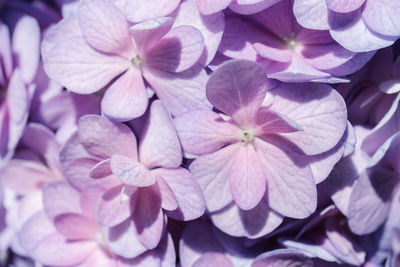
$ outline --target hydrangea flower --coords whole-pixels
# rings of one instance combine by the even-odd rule
[[[175,266],[175,256],[174,249],[171,238],[166,236],[157,248],[133,259],[126,259],[112,253],[105,239],[105,232],[107,228],[101,227],[96,220],[96,210],[99,204],[104,189],[97,186],[92,186],[88,187],[83,191],[79,191],[70,186],[66,181],[57,181],[46,184],[43,193],[44,210],[36,212],[25,224],[20,234],[20,241],[31,257],[39,263],[54,266]]]
[[[359,69],[372,57],[373,53],[355,53],[344,48],[332,39],[328,31],[320,31],[305,29],[297,23],[292,11],[292,0],[284,0],[261,12],[249,17],[230,16],[226,18],[226,27],[219,51],[230,58],[245,59],[256,61],[264,65],[269,77],[288,82],[302,82],[309,81],[335,83],[346,81],[336,77],[352,73]]]
[[[181,148],[170,115],[162,102],[157,100],[151,106],[146,124],[142,125],[142,131],[138,147],[135,136],[127,126],[97,115],[86,115],[80,119],[78,132],[77,136],[73,136],[64,148],[62,154],[67,179],[75,186],[82,189],[93,183],[99,184],[106,189],[101,198],[97,214],[97,219],[100,225],[112,227],[106,237],[109,242],[111,250],[124,257],[131,258],[157,246],[162,238],[167,222],[167,215],[178,220],[190,220],[200,217],[204,212],[204,200],[199,186],[189,172],[180,166],[182,161]],[[126,249],[126,242],[135,247],[134,251]]]
[[[294,87],[282,84],[267,93],[267,80],[263,67],[256,63],[243,60],[234,60],[224,64],[212,74],[207,85],[207,97],[217,110],[223,113],[205,110],[194,110],[185,113],[174,120],[184,153],[198,155],[189,168],[198,181],[204,193],[208,210],[213,223],[222,230],[231,235],[255,237],[263,235],[271,231],[281,223],[283,216],[295,218],[305,218],[315,211],[317,200],[315,184],[324,180],[343,152],[339,150],[339,157],[332,161],[313,157],[333,149],[340,142],[346,127],[346,111],[344,102],[340,95],[328,86],[322,85],[299,85]]]
[[[158,97],[165,102],[173,115],[195,108],[209,108],[205,97],[204,86],[207,76],[204,70],[196,63],[203,53],[204,43],[202,33],[190,26],[179,26],[171,29],[173,22],[173,18],[163,18],[147,21],[130,27],[122,12],[111,2],[103,0],[86,0],[79,3],[77,19],[69,18],[63,20],[48,32],[42,45],[42,51],[46,73],[69,90],[76,93],[87,94],[95,92],[105,87],[107,88],[101,103],[102,114],[117,120],[126,121],[141,116],[146,110],[148,103],[148,96],[146,90],[147,83],[154,89]]]
[[[12,250],[22,256],[27,256],[26,252],[21,245],[17,237],[23,225],[29,218],[33,214],[42,208],[42,189],[43,185],[50,181],[64,178],[58,156],[60,150],[60,146],[52,132],[41,124],[30,123],[26,127],[19,146],[14,156],[0,172],[0,177],[6,196],[3,204],[6,210],[6,227],[1,233],[0,237],[1,247],[0,249],[6,251],[10,245]]]
[[[316,30],[328,30],[333,38],[344,47],[352,51],[359,52],[371,51],[392,45],[396,39],[400,38],[400,18],[398,15],[400,12],[400,3],[396,0],[374,1],[376,0],[355,0],[351,1],[333,0],[294,0],[293,10],[298,21],[303,27]]]

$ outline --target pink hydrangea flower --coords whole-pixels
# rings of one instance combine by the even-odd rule
[[[62,152],[67,178],[71,183],[79,188],[85,188],[88,184],[99,183],[107,189],[101,199],[97,216],[98,221],[101,225],[112,227],[107,238],[113,251],[122,256],[131,258],[157,246],[164,232],[167,221],[167,215],[178,220],[191,220],[199,217],[205,212],[204,200],[199,186],[189,172],[180,166],[182,162],[181,148],[170,115],[162,102],[158,100],[151,105],[147,122],[143,126],[138,147],[135,136],[126,125],[110,121],[106,118],[96,115],[89,115],[82,117],[79,123],[78,135],[71,138]],[[136,249],[126,251],[126,242],[132,244]]]
[[[244,14],[253,14],[261,11],[273,5],[282,0],[222,0],[218,1],[208,0],[196,0],[199,10],[202,14],[207,15],[213,14],[222,10],[223,10],[229,6],[230,9],[237,13]]]
[[[13,252],[23,256],[27,256],[26,252],[21,245],[17,237],[23,225],[29,218],[33,214],[42,208],[42,189],[43,185],[50,181],[58,179],[63,179],[62,169],[58,159],[59,157],[60,146],[56,140],[54,134],[48,129],[42,125],[34,123],[30,123],[26,127],[19,147],[14,156],[3,168],[0,172],[0,178],[7,197],[4,203],[6,211],[6,229],[2,231],[0,236],[1,250],[7,250],[10,245]]]
[[[54,266],[159,266],[175,266],[175,254],[171,236],[166,236],[157,248],[133,259],[126,259],[112,253],[107,243],[105,236],[108,229],[99,225],[96,220],[96,211],[104,191],[100,186],[90,186],[80,192],[64,181],[59,181],[46,184],[43,193],[44,210],[36,212],[24,225],[19,237],[22,245],[33,259],[42,264]],[[135,248],[127,247],[127,250]]]
[[[264,65],[269,77],[288,82],[302,82],[309,81],[335,83],[347,81],[337,77],[353,73],[359,69],[373,56],[373,52],[367,53],[355,53],[344,48],[332,39],[328,31],[311,30],[304,28],[297,23],[292,11],[292,1],[286,0],[278,3],[269,8],[250,17],[228,16],[226,20],[226,26],[219,51],[228,57],[256,61]]]
[[[121,11],[111,2],[103,0],[86,0],[79,3],[77,19],[69,18],[63,20],[48,32],[42,45],[42,51],[46,73],[52,78],[73,92],[87,94],[95,92],[105,87],[107,88],[101,104],[102,114],[120,121],[125,121],[141,116],[146,110],[148,103],[148,96],[146,90],[147,83],[154,89],[158,97],[165,102],[173,115],[195,108],[208,108],[209,106],[205,97],[204,85],[208,76],[197,63],[203,52],[204,45],[203,36],[200,31],[190,26],[180,26],[172,28],[173,19],[165,17],[140,23],[131,27]]]
[[[370,51],[375,50],[392,45],[396,39],[400,38],[400,15],[400,3],[396,0],[374,1],[376,0],[354,0],[350,1],[336,0],[295,0],[293,9],[299,23],[306,28],[318,30],[328,30],[333,38],[344,47],[352,51],[359,52]]]
[[[204,110],[195,110],[185,113],[174,120],[183,149],[188,154],[199,155],[189,168],[198,181],[204,192],[208,211],[214,224],[229,234],[236,236],[260,236],[271,231],[281,223],[283,216],[295,218],[305,218],[316,209],[316,184],[325,179],[332,167],[340,158],[344,150],[334,148],[342,137],[346,126],[346,111],[344,102],[340,95],[325,85],[299,85],[294,88],[288,85],[282,84],[267,93],[267,80],[263,67],[257,63],[241,60],[226,62],[212,74],[207,85],[207,97],[216,109],[225,114]],[[336,151],[333,158],[315,156],[333,149]]]

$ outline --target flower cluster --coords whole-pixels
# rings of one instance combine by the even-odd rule
[[[400,266],[400,77],[400,0],[28,0],[0,0],[0,266],[161,267],[189,267],[212,266],[232,267],[295,266]]]

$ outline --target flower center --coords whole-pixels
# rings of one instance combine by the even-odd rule
[[[254,137],[254,136],[251,132],[247,131],[244,131],[242,134],[241,142],[246,143],[251,142],[255,140]]]
[[[140,57],[138,56],[140,55],[137,55],[131,59],[131,63],[136,66],[139,67],[143,66],[142,65],[142,61]]]
[[[290,49],[294,49],[295,48],[297,44],[295,38],[293,37],[289,37],[288,39],[287,37],[286,44]]]

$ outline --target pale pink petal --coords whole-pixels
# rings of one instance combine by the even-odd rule
[[[156,177],[142,164],[133,159],[129,158],[119,155],[114,155],[111,157],[110,166],[113,174],[124,184],[133,186],[142,187],[153,185],[156,181]]]
[[[155,70],[157,69],[146,69],[143,74],[147,82],[149,83],[156,93],[158,97],[166,103],[169,110],[174,117],[189,110],[198,109],[210,109],[211,107],[206,97],[205,86],[208,76],[203,68],[198,65],[196,65],[189,70],[179,73],[171,73]]]
[[[9,113],[10,118],[9,127],[9,132],[8,149],[13,151],[23,133],[27,119],[28,115],[29,105],[29,97],[28,92],[26,88],[22,79],[22,75],[19,69],[15,69],[12,74],[9,82],[6,97],[7,105]]]
[[[78,129],[79,138],[82,144],[89,153],[100,158],[108,158],[115,154],[123,155],[133,159],[137,159],[137,154],[136,139],[129,127],[121,123],[111,121],[108,119],[98,115],[86,115],[79,120],[79,131]]]
[[[167,108],[163,102],[159,100],[157,100],[152,103],[149,115],[139,146],[139,156],[141,163],[145,165],[149,170],[155,167],[176,168],[182,163],[182,153],[178,137],[170,114]]]
[[[112,171],[110,165],[110,159],[106,159],[104,160],[99,162],[90,169],[89,177],[97,179],[99,178],[103,178],[112,174]]]
[[[0,78],[0,82],[4,85],[6,81],[11,75],[11,73],[13,69],[12,55],[10,38],[10,34],[9,29],[7,25],[1,22],[0,25],[0,35],[2,40],[3,40],[0,45],[0,57],[2,61],[2,63],[4,67],[4,73],[5,77],[4,78],[1,71]]]
[[[126,260],[121,261],[119,266],[124,267],[138,266],[145,267],[161,266],[164,267],[172,267],[176,265],[176,256],[174,247],[174,243],[172,239],[171,235],[164,235],[164,238],[161,240],[159,245],[155,249],[147,251],[139,256],[132,259]]]
[[[230,188],[229,180],[235,157],[234,156],[239,150],[239,144],[234,144],[221,149],[213,153],[204,155],[197,158],[189,167],[190,170],[202,189],[206,202],[207,210],[212,212],[220,209],[231,203],[233,199]]]
[[[69,240],[83,240],[87,239],[88,240],[96,238],[97,231],[99,230],[95,221],[91,221],[83,215],[71,213],[65,213],[55,217],[54,224],[58,232],[62,235]]]
[[[123,257],[127,258],[131,258],[136,257],[146,251],[148,249],[139,241],[134,223],[131,219],[129,219],[113,227],[107,229],[104,234],[107,243],[111,251]]]
[[[331,37],[345,48],[351,51],[358,52],[374,51],[375,50],[392,45],[397,38],[393,36],[384,36],[377,33],[370,29],[365,23],[361,16],[361,12],[359,9],[356,14],[352,15],[352,20],[348,22],[348,24],[343,27],[337,27],[330,30]],[[362,38],[358,37],[360,32],[363,32]],[[367,2],[373,2],[372,0]]]
[[[241,144],[238,150],[234,155],[235,159],[232,166],[229,181],[230,179],[230,187],[234,201],[242,210],[249,210],[254,208],[260,202],[263,197],[267,187],[266,176],[264,173],[262,164],[258,157],[255,147],[251,144]]]
[[[161,207],[161,196],[159,188],[156,184],[152,186],[146,187],[138,189],[137,194],[138,194],[137,198],[135,202],[135,208],[132,215],[132,219],[136,228],[137,233],[140,241],[146,248],[151,249],[155,248],[159,243],[161,239],[163,233],[164,227],[164,216]]]
[[[249,61],[243,60],[233,60],[223,64],[218,68],[214,72],[210,77],[207,86],[207,97],[212,104],[218,109],[233,118],[237,124],[244,126],[248,126],[248,124],[263,101],[267,90],[267,79],[265,71],[262,65]]]
[[[223,13],[221,12],[206,16],[200,14],[195,0],[191,0],[189,1],[185,1],[180,4],[179,8],[174,21],[174,27],[182,25],[188,25],[192,26],[196,28],[201,32],[204,37],[204,45],[205,45],[203,53],[199,61],[203,66],[207,66],[211,61],[214,57],[216,53],[222,38],[224,27],[225,26]]]
[[[176,210],[178,207],[178,203],[173,191],[166,181],[161,176],[157,175],[156,174],[157,179],[157,183],[160,189],[161,199],[161,207],[165,210],[170,210],[168,211]],[[157,174],[157,169],[155,171]]]
[[[61,149],[59,156],[60,158],[60,163],[64,166],[65,166],[71,161],[78,158],[92,158],[92,156],[88,153],[80,142],[78,132],[75,132],[70,136]]]
[[[366,0],[354,0],[350,1],[342,0],[325,0],[328,8],[333,11],[341,13],[345,13],[353,11],[361,7],[364,2],[366,2]]]
[[[156,45],[161,38],[170,31],[173,24],[173,18],[169,17],[162,17],[160,18],[156,18],[139,23],[134,25],[130,27],[130,31],[134,38],[135,42],[137,46],[137,49],[140,54],[145,54],[146,51]]]
[[[71,37],[54,46],[44,59],[44,66],[46,73],[53,79],[71,91],[78,93],[89,94],[97,91],[104,87],[114,78],[124,71],[129,68],[130,61],[116,56],[101,53],[90,47],[82,37]]]
[[[58,233],[55,232],[42,240],[38,243],[32,253],[32,257],[37,261],[43,264],[48,265],[65,266],[69,266],[78,264],[82,262],[94,252],[98,245],[92,241],[80,241],[70,242],[66,241],[64,237]]]
[[[32,82],[36,74],[38,67],[40,58],[39,54],[40,36],[40,29],[37,21],[32,17],[26,15],[19,18],[15,26],[12,39],[12,49],[17,59],[16,65],[21,69],[21,73],[23,80],[27,83]]]
[[[219,253],[208,252],[204,254],[191,266],[196,267],[206,267],[211,265],[215,266],[234,267],[233,263],[229,260],[229,258],[224,255]]]
[[[274,61],[283,62],[287,62],[291,61],[292,57],[292,51],[286,46],[282,43],[280,44],[277,39],[277,43],[275,47],[270,45],[271,44],[265,45],[261,43],[256,43],[252,46],[258,54],[263,57]]]
[[[95,222],[96,222],[98,206],[99,206],[102,200],[102,196],[103,196],[106,190],[106,187],[104,187],[97,185],[93,185],[87,187],[81,191],[80,199],[80,203],[82,211],[85,217],[87,217],[90,221]]]
[[[232,123],[225,120],[215,112],[207,110],[195,110],[187,112],[182,115],[175,118],[174,121],[180,141],[185,152],[199,155],[213,152],[228,144],[234,143],[239,141],[241,137],[241,130]]]
[[[204,15],[208,15],[213,14],[222,10],[228,7],[228,5],[233,1],[231,0],[222,0],[218,1],[210,0],[196,0],[198,7],[199,11]]]
[[[147,20],[156,18],[163,17],[169,14],[177,8],[181,0],[169,0],[165,1],[161,0],[136,0],[134,1],[127,1],[124,8],[124,12],[126,17],[132,22],[136,23]]]
[[[296,162],[298,159],[295,154],[284,151],[259,139],[255,139],[255,145],[259,156],[264,166],[264,170],[267,180],[267,190],[268,202],[271,208],[276,211],[285,216],[293,218],[305,218],[315,211],[317,203],[317,195],[316,186],[311,171],[308,166],[301,162]]]
[[[374,231],[385,221],[388,215],[394,189],[398,184],[398,178],[396,174],[385,169],[377,167],[375,170],[371,169],[367,170],[361,174],[354,184],[353,189],[350,196],[348,216],[350,230],[359,235],[372,233]]]
[[[177,26],[170,31],[153,47],[147,51],[144,59],[146,64],[153,68],[169,72],[181,72],[186,70],[193,66],[199,59],[203,52],[204,46],[204,38],[200,31],[191,26],[182,25],[184,26]]]
[[[63,19],[56,24],[49,27],[47,30],[43,40],[41,44],[41,52],[43,59],[47,58],[48,55],[52,48],[58,44],[71,37],[82,36],[81,31],[79,25],[78,19],[75,17],[69,17]]]
[[[292,85],[282,83],[270,93],[274,94],[273,103],[270,108],[275,111],[286,116],[297,123],[303,130],[291,133],[286,133],[280,134],[290,140],[306,154],[309,155],[319,154],[333,148],[339,141],[343,135],[347,125],[347,117],[346,106],[343,99],[337,92],[327,85],[319,84],[296,84],[296,90],[292,90]]]
[[[0,172],[1,182],[7,187],[12,189],[20,194],[26,194],[38,190],[47,182],[53,179],[52,173],[43,165],[39,163],[32,161],[14,159],[9,161]]]
[[[314,79],[324,79],[332,77],[330,74],[319,70],[315,68],[311,65],[306,62],[304,58],[294,53],[290,62],[283,65],[283,63],[276,63],[267,68],[268,77],[271,78],[277,79],[281,81],[288,82],[307,82]]]
[[[57,216],[64,213],[81,213],[81,209],[79,199],[79,192],[70,185],[65,181],[54,181],[46,184],[43,188],[43,201],[44,209],[50,220],[52,220]]]
[[[337,219],[333,218],[328,218],[325,223],[325,231],[328,239],[332,244],[334,248],[337,252],[335,256],[341,259],[347,263],[354,265],[361,265],[365,262],[366,254],[363,250],[357,243],[354,239],[350,232],[347,228],[343,229],[343,227]]]
[[[268,266],[272,267],[291,266],[313,267],[314,264],[311,258],[305,254],[300,251],[302,250],[288,249],[279,249],[264,253],[258,256],[253,262],[252,267],[261,267]]]
[[[110,1],[98,0],[86,0],[80,2],[78,9],[78,15],[79,23],[83,36],[90,46],[98,50],[107,53],[113,53],[117,54],[132,53],[133,49],[131,38],[128,29],[128,24],[122,12]]]
[[[122,121],[127,121],[139,117],[145,113],[148,103],[148,98],[142,75],[139,69],[135,68],[131,68],[117,79],[108,89],[105,93],[101,102],[101,110],[104,115],[115,120]]]
[[[55,169],[61,169],[59,162],[60,145],[57,141],[55,136],[53,132],[49,129],[43,125],[35,123],[29,123],[26,127],[23,135],[21,139],[23,143],[27,145],[31,148],[35,150],[45,158],[46,162],[50,168]]]
[[[115,185],[119,183],[118,180],[113,177],[109,177],[99,180],[91,179],[90,175],[92,168],[96,166],[99,162],[96,160],[89,158],[78,158],[78,159],[71,161],[65,166],[64,171],[65,177],[68,181],[72,185],[80,190],[86,189],[85,188],[90,185],[99,183],[103,184],[110,184]]]
[[[216,226],[224,232],[230,235],[238,237],[243,236],[250,238],[255,238],[260,237],[269,233],[276,229],[283,221],[283,217],[269,208],[268,204],[263,199],[253,210],[243,210],[233,203],[226,207],[218,211],[209,214],[210,218],[214,224]]]
[[[251,0],[249,1],[233,1],[229,6],[230,9],[237,13],[246,15],[250,14],[254,14],[263,10],[282,0]]]
[[[35,213],[23,226],[20,231],[18,235],[20,243],[27,253],[31,254],[38,242],[39,242],[43,239],[50,234],[55,231],[54,225],[48,218],[45,212],[41,210],[41,211]]]
[[[275,112],[267,108],[263,107],[258,110],[255,116],[254,122],[254,126],[251,128],[255,131],[255,135],[261,135],[271,133],[286,133],[300,131],[304,130],[296,122],[285,116]]]
[[[99,206],[97,215],[97,219],[100,225],[110,227],[118,225],[129,217],[134,209],[133,199],[135,199],[136,191],[132,198],[124,199],[122,197],[122,193],[124,189],[122,185],[114,187],[110,189],[102,196],[102,200]]]
[[[376,32],[380,34],[392,36],[396,36],[400,35],[400,18],[398,15],[400,12],[400,3],[395,0],[391,0],[373,1],[367,0],[365,6],[362,12],[363,19],[369,28]]]
[[[183,168],[169,169],[160,168],[153,171],[156,175],[161,176],[168,185],[172,191],[175,198],[178,206],[176,210],[167,212],[168,216],[178,220],[186,221],[195,219],[199,217],[204,214],[205,208],[205,203],[203,195],[200,187],[190,172]]]

